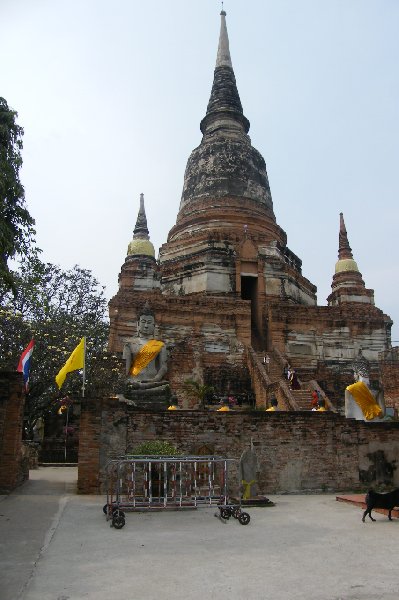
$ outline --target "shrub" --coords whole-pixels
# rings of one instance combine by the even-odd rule
[[[155,440],[143,442],[137,446],[135,446],[129,454],[135,455],[162,456],[177,456],[181,455],[181,454],[174,445],[167,441]]]

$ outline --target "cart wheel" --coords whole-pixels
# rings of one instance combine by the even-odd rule
[[[229,509],[225,508],[220,508],[220,514],[221,518],[226,519],[226,520],[230,518],[230,513]]]
[[[125,524],[125,519],[124,515],[119,513],[120,514],[115,515],[112,520],[112,524],[114,528],[119,529],[123,528]]]
[[[239,523],[243,525],[247,525],[250,521],[250,516],[249,514],[245,512],[241,512],[241,513],[238,517]]]
[[[233,516],[235,519],[239,519],[239,517],[241,514],[241,509],[238,507],[233,510]]]

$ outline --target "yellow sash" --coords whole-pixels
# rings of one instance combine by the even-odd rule
[[[376,402],[374,397],[364,382],[359,381],[351,385],[346,388],[352,395],[354,399],[361,409],[366,420],[371,420],[382,415],[382,409]]]
[[[139,351],[136,356],[132,365],[130,372],[131,375],[136,376],[158,355],[165,343],[157,340],[149,340]]]
[[[249,482],[245,481],[247,480],[242,480],[242,483],[244,487],[244,490],[242,498],[245,500],[247,500],[251,498],[251,486],[256,483],[256,480],[254,479]]]

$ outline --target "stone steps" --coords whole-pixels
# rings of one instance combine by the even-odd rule
[[[283,375],[282,368],[279,362],[277,362],[271,352],[263,352],[257,351],[256,354],[264,369],[272,383],[275,383],[283,379]],[[305,382],[304,384],[302,381],[302,387],[298,390],[290,390],[300,411],[312,411],[312,389],[309,383]],[[263,360],[266,353],[269,357],[270,361],[268,365],[263,363]]]
[[[308,389],[302,389],[298,390],[290,390],[298,406],[299,410],[311,410],[311,399],[312,401],[311,391]]]
[[[262,364],[262,365],[272,382],[276,382],[280,380],[282,376],[282,370],[280,366],[275,361],[270,353],[267,353],[270,359],[269,365],[263,363],[263,361],[265,354],[264,352],[257,352],[257,356]]]

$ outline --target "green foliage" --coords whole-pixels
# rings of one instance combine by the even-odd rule
[[[23,146],[22,142],[23,130],[16,122],[17,113],[9,108],[5,99],[0,97],[0,280],[7,289],[15,291],[15,284],[14,275],[9,269],[8,260],[18,255],[23,256],[28,256],[35,233],[33,227],[34,221],[25,206],[25,193],[19,178],[19,171],[22,165],[21,151]]]
[[[133,455],[154,456],[178,456],[182,454],[176,450],[177,448],[167,441],[155,440],[143,442],[137,446],[136,445],[131,452],[127,453]]]
[[[205,385],[207,384],[202,384],[192,379],[188,379],[184,381],[184,386],[187,393],[194,398],[199,401],[201,407],[204,408],[207,397],[214,392],[213,386]]]
[[[109,327],[106,318],[107,303],[103,289],[89,271],[76,266],[65,272],[59,267],[35,258],[29,261],[23,260],[16,274],[16,292],[15,296],[3,286],[0,290],[0,368],[15,370],[21,353],[31,339],[35,339],[35,347],[32,357],[29,389],[26,400],[26,420],[31,428],[37,418],[59,406],[58,398],[68,395],[72,397],[81,396],[82,375],[79,371],[68,374],[64,384],[59,392],[55,382],[55,376],[63,365],[82,337],[86,335],[86,383],[85,396],[95,396],[103,392],[112,393],[118,383],[121,370],[120,359],[107,353]]]

